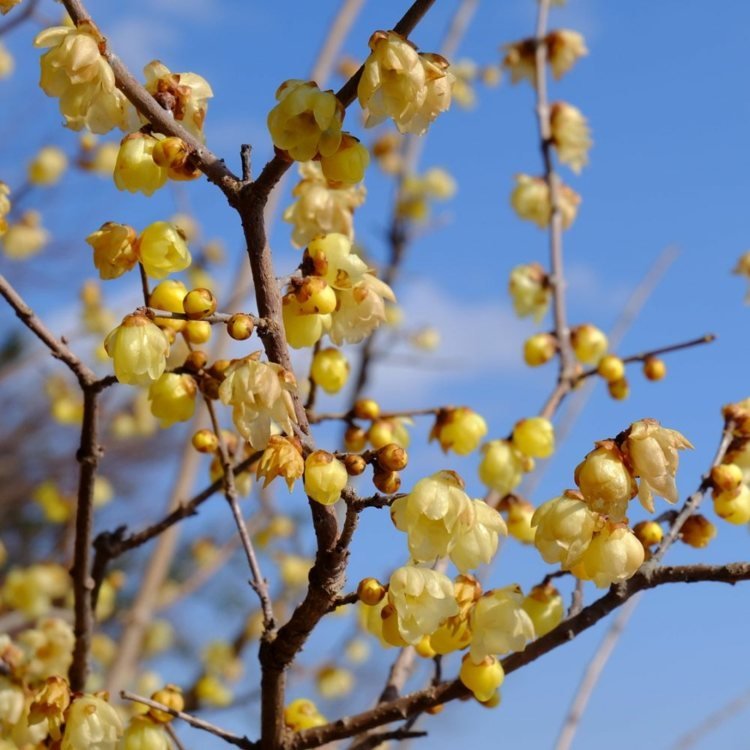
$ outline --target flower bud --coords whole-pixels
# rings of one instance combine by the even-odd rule
[[[591,451],[577,467],[574,476],[585,501],[593,511],[609,516],[612,521],[622,521],[626,516],[629,501],[637,494],[638,489],[634,479],[623,460],[622,454],[611,441],[602,441],[595,450]]]
[[[699,514],[688,517],[684,523],[680,531],[680,538],[682,542],[692,547],[701,549],[706,547],[712,539],[716,536],[717,532],[716,526],[704,516]]]
[[[199,320],[215,313],[217,306],[217,300],[209,289],[202,288],[198,288],[190,291],[184,298],[182,303],[185,314],[193,320]]]
[[[540,333],[530,337],[525,341],[523,353],[525,363],[531,367],[541,366],[551,360],[555,355],[557,351],[557,341],[555,337],[548,333]]]
[[[118,153],[113,175],[115,184],[118,189],[127,191],[132,193],[141,192],[148,196],[167,183],[168,176],[167,169],[161,167],[154,162],[153,153],[157,140],[153,135],[136,132],[127,136],[122,140]]]
[[[352,425],[350,425],[346,430],[344,436],[344,445],[346,450],[353,453],[361,451],[365,449],[367,442],[367,434],[362,428]]]
[[[299,312],[304,315],[315,314],[326,314],[334,312],[337,306],[337,299],[334,289],[322,278],[318,276],[306,276],[295,285],[292,293],[299,307]]]
[[[750,522],[750,489],[747,485],[743,484],[735,490],[721,492],[714,497],[714,510],[719,517],[732,524],[739,525],[743,525]]]
[[[292,701],[284,710],[283,716],[285,725],[291,730],[296,732],[325,725],[327,722],[326,718],[320,714],[315,704],[309,699],[300,698]]]
[[[331,505],[338,501],[344,488],[347,483],[348,475],[344,464],[326,451],[319,450],[310,454],[305,461],[304,484],[306,494],[314,500],[324,505]]]
[[[598,516],[581,500],[575,497],[575,492],[567,494],[549,501],[537,508],[531,520],[531,525],[536,528],[534,543],[547,563],[560,563],[564,569],[569,569],[579,561],[590,544],[597,525]]]
[[[531,417],[517,422],[514,428],[512,438],[513,445],[523,454],[534,458],[546,458],[553,454],[555,447],[554,429],[550,421],[542,417]]]
[[[645,556],[644,548],[629,528],[608,523],[599,533],[595,535],[580,560],[580,566],[584,575],[580,577],[593,581],[598,588],[605,588],[617,582],[626,580],[632,577],[643,563]]]
[[[667,369],[664,360],[651,356],[652,357],[647,357],[643,364],[643,373],[646,378],[651,381],[658,381],[663,379],[666,375]]]
[[[712,467],[710,477],[714,488],[720,492],[731,492],[739,488],[743,480],[744,475],[742,469],[734,463],[726,463]]]
[[[529,502],[521,498],[511,496],[507,498],[506,506],[507,508],[506,523],[509,535],[524,544],[533,544],[535,540],[536,529],[530,524],[535,512],[534,506]]]
[[[168,279],[159,283],[151,292],[149,299],[149,307],[175,313],[183,313],[183,300],[187,292],[185,285],[177,280]],[[187,321],[180,319],[155,317],[153,322],[161,328],[168,329],[178,332],[184,330]]]
[[[597,365],[606,353],[609,345],[607,336],[598,328],[590,324],[586,324],[574,328],[571,332],[571,344],[575,354],[579,361],[587,365]]]
[[[612,383],[623,379],[625,374],[625,366],[623,362],[619,357],[610,354],[603,357],[600,361],[597,368],[598,374],[609,383]]]
[[[380,408],[377,402],[371,399],[359,399],[354,406],[353,413],[356,418],[366,420],[376,420],[380,414]]]
[[[348,454],[344,459],[344,464],[349,475],[350,476],[359,476],[364,472],[368,464],[362,456],[355,454]]]
[[[29,165],[27,173],[28,181],[31,185],[48,187],[54,185],[59,181],[67,167],[68,162],[66,154],[59,148],[54,146],[48,146],[41,149],[36,155]]]
[[[152,157],[155,164],[167,170],[168,178],[177,181],[186,181],[196,179],[201,175],[201,171],[190,163],[190,152],[186,143],[177,137],[168,137],[158,141],[153,148]]]
[[[120,750],[170,750],[171,744],[163,726],[157,723],[149,716],[145,717],[136,716],[131,718],[130,722],[125,731],[119,746]]]
[[[523,473],[530,470],[530,459],[518,451],[509,440],[494,440],[485,444],[482,448],[482,459],[478,468],[480,480],[488,487],[503,497],[509,493],[520,484]]]
[[[197,389],[195,381],[189,374],[182,375],[174,373],[165,373],[149,387],[148,397],[151,404],[151,411],[154,416],[159,419],[161,428],[167,428],[176,422],[182,422],[190,420],[194,414]]]
[[[650,520],[646,520],[638,523],[633,527],[633,532],[645,549],[660,544],[663,538],[663,530],[658,522]]]
[[[430,441],[437,439],[444,452],[452,450],[459,455],[467,455],[475,450],[484,436],[487,432],[487,426],[481,415],[466,407],[441,409],[430,433]]]
[[[629,381],[625,378],[608,382],[608,394],[615,400],[624,400],[628,398],[630,392]]]
[[[379,491],[385,494],[395,494],[400,489],[401,483],[401,479],[398,473],[394,471],[375,471],[373,475],[373,484]]]
[[[394,472],[400,471],[406,468],[408,461],[408,456],[405,450],[400,446],[394,443],[390,443],[379,449],[376,454],[376,460],[382,470]]]
[[[495,656],[486,656],[479,664],[475,664],[467,653],[463,658],[459,675],[461,681],[473,694],[478,701],[488,701],[494,696],[497,689],[503,682],[505,674],[501,664]]]
[[[350,369],[349,363],[345,356],[340,350],[333,348],[322,349],[315,353],[310,369],[312,380],[327,393],[332,394],[338,393],[344,386],[348,380]]]
[[[533,587],[522,603],[522,607],[529,616],[533,624],[536,637],[541,638],[559,625],[565,615],[565,609],[562,597],[557,589],[550,582]]]
[[[359,583],[357,589],[357,596],[361,602],[369,606],[374,606],[382,601],[386,594],[386,589],[376,578],[364,578]]]
[[[190,344],[199,346],[208,342],[211,337],[211,324],[206,321],[193,321],[188,321],[184,329],[184,335]]]
[[[367,148],[360,143],[358,139],[348,133],[342,133],[341,142],[336,152],[329,156],[321,156],[320,163],[323,174],[333,187],[350,187],[363,180],[370,158]]]
[[[239,313],[232,315],[227,324],[227,332],[230,337],[235,340],[242,341],[249,339],[254,331],[254,323],[252,317],[246,314]]]
[[[219,446],[219,441],[217,436],[211,429],[201,429],[194,434],[191,440],[193,446],[199,453],[215,453]]]

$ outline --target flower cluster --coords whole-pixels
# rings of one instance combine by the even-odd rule
[[[571,30],[562,29],[550,32],[544,39],[547,60],[555,77],[559,79],[573,67],[577,60],[588,53],[583,36],[579,33]],[[501,65],[510,73],[513,84],[527,79],[531,85],[536,85],[536,56],[537,44],[535,39],[524,39],[504,46],[505,54]]]
[[[94,25],[89,22],[83,22],[77,26],[58,26],[45,29],[37,35],[34,45],[49,49],[41,58],[41,73],[40,86],[47,95],[59,98],[59,106],[67,127],[76,130],[87,128],[95,133],[106,133],[115,128],[126,130],[134,118],[134,110],[122,92],[117,88],[113,71],[101,51],[104,47],[104,40]]]
[[[601,588],[632,577],[644,560],[644,546],[627,524],[628,503],[637,494],[646,511],[654,512],[653,495],[657,494],[673,504],[677,499],[675,477],[678,465],[678,450],[693,446],[677,431],[661,427],[655,420],[646,419],[635,423],[615,439],[600,442],[576,469],[575,479],[580,491],[568,491],[538,508],[530,522],[536,529],[534,543],[546,562],[557,563],[583,580],[592,580]]]
[[[421,53],[405,38],[393,31],[376,31],[369,40],[371,52],[364,65],[364,71],[358,85],[357,93],[360,104],[365,111],[365,127],[371,127],[391,117],[400,132],[422,135],[441,112],[447,111],[450,107],[453,78],[448,61],[436,54]]]

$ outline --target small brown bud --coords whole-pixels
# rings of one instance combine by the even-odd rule
[[[402,447],[394,443],[389,443],[377,451],[376,456],[377,462],[380,468],[385,471],[394,472],[400,471],[407,467],[408,459],[408,454]]]
[[[380,408],[377,402],[371,399],[359,399],[354,406],[353,413],[356,418],[366,420],[376,420],[380,414]]]
[[[252,335],[254,328],[254,323],[252,317],[243,313],[236,313],[230,318],[227,324],[227,332],[230,337],[238,341],[247,340]]]
[[[401,485],[401,479],[398,473],[394,471],[376,471],[373,476],[373,483],[378,490],[385,494],[392,494],[397,493]]]
[[[359,476],[366,470],[367,463],[362,456],[355,454],[348,454],[344,459],[344,464],[349,475],[350,476]]]

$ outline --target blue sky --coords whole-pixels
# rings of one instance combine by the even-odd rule
[[[683,432],[696,447],[682,459],[678,485],[685,496],[694,488],[718,441],[721,404],[750,395],[747,375],[748,309],[743,306],[744,283],[728,273],[748,242],[749,101],[745,77],[750,6],[740,0],[710,4],[695,0],[623,3],[570,0],[567,8],[552,11],[552,25],[581,30],[591,52],[550,94],[577,105],[589,118],[595,142],[590,165],[579,177],[567,172],[562,177],[584,196],[578,219],[565,238],[570,320],[612,327],[629,295],[666,245],[677,245],[680,255],[626,336],[621,352],[625,354],[714,332],[716,344],[670,356],[666,381],[650,385],[634,370],[631,399],[613,403],[598,384],[588,408],[554,458],[533,499],[538,504],[571,485],[573,468],[596,440],[614,435],[636,419],[649,416]],[[514,320],[505,291],[509,270],[520,262],[546,261],[546,234],[514,217],[508,202],[514,173],[541,171],[531,90],[505,81],[496,89],[478,88],[478,104],[471,113],[456,108],[432,126],[421,165],[446,167],[459,183],[457,198],[435,208],[441,227],[413,242],[397,292],[411,329],[430,323],[441,329],[444,346],[420,367],[382,366],[372,391],[388,409],[465,402],[486,416],[492,437],[506,435],[515,420],[537,410],[553,384],[553,368],[528,371],[520,362],[520,346],[534,326]],[[239,143],[252,142],[256,171],[271,152],[264,121],[281,80],[305,77],[338,2],[137,0],[121,4],[92,0],[88,4],[116,50],[137,71],[156,56],[173,69],[202,73],[215,88],[206,123],[208,144],[238,170]],[[747,649],[742,624],[750,613],[745,591],[707,584],[656,591],[645,596],[604,674],[577,736],[576,748],[667,748],[690,724],[747,688],[747,678],[736,657]],[[0,260],[3,269],[46,314],[69,315],[73,286],[60,289],[59,279],[91,275],[90,256],[81,238],[109,219],[141,226],[174,213],[177,200],[189,202],[208,237],[221,236],[230,252],[229,269],[241,258],[241,235],[220,194],[201,180],[177,195],[166,189],[152,199],[119,193],[106,180],[90,191],[90,181],[74,175],[39,204],[59,240],[25,271]],[[507,679],[498,711],[461,703],[425,723],[434,750],[499,739],[508,746],[551,747],[582,669],[604,631],[601,624],[572,643]],[[72,151],[75,136],[57,125],[57,106],[36,87],[36,54],[28,49],[34,30],[27,25],[7,39],[19,62],[19,72],[0,87],[0,178],[18,185],[24,161],[42,143],[54,142]],[[483,64],[498,61],[499,45],[531,34],[536,5],[532,0],[482,1],[459,53]],[[368,201],[357,215],[357,237],[375,257],[383,257],[391,188],[373,166],[367,176]],[[384,539],[403,543],[382,516],[368,520],[354,548],[351,581],[401,563],[383,554]],[[418,424],[405,484],[440,468],[457,468],[476,496],[482,491],[475,474],[476,458],[443,457],[435,447],[423,447],[428,425]],[[345,52],[362,59],[370,32],[392,25],[407,5],[401,0],[368,0],[345,45]],[[669,554],[670,563],[746,559],[748,530],[720,523],[718,540],[703,553],[677,545]],[[492,576],[493,583],[531,585],[543,575],[537,554],[508,543]],[[440,0],[412,37],[423,50],[436,49],[459,0]],[[728,722],[699,747],[739,748],[746,737],[746,716]],[[272,234],[279,275],[293,269],[299,257],[289,244],[290,228],[279,221]],[[138,286],[130,279],[112,284],[120,300],[137,300]],[[367,141],[371,138],[350,113],[347,123]],[[227,719],[242,728],[243,716]],[[356,696],[363,707],[370,694]]]

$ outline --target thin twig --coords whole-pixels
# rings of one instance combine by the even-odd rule
[[[211,723],[187,713],[175,710],[161,703],[128,691],[122,690],[120,694],[121,699],[132,701],[169,714],[184,721],[194,727],[200,729],[216,736],[230,744],[248,750],[253,750],[258,747],[257,743],[251,741],[246,737],[240,736],[226,731]]]
[[[226,446],[222,431],[212,401],[206,396],[205,402],[213,429],[218,438],[218,448],[217,452],[222,466],[225,497],[231,509],[238,532],[252,576],[251,586],[258,595],[263,613],[264,634],[269,634],[275,627],[274,615],[267,582],[262,573],[252,541],[239,505],[239,500],[235,482],[235,473]]]
[[[750,707],[750,690],[746,690],[715,712],[711,714],[677,740],[677,742],[672,746],[672,750],[687,750],[695,745],[714,730]]]

